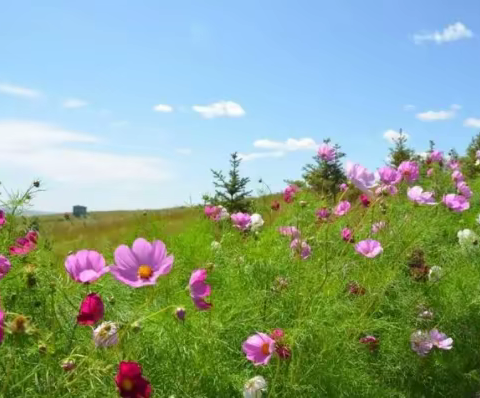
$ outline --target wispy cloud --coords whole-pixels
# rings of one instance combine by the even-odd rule
[[[275,141],[267,139],[256,140],[253,145],[257,148],[269,149],[283,151],[311,150],[317,149],[319,145],[311,138],[302,138],[298,139],[290,138],[285,141]]]
[[[465,127],[480,128],[480,118],[467,118],[464,122],[463,124]]]
[[[404,110],[406,111],[410,111],[415,110],[416,106],[415,108],[415,105],[409,104],[405,105],[404,106]]]
[[[62,104],[63,107],[69,109],[76,109],[84,107],[88,105],[89,104],[85,101],[80,99],[74,98],[68,98],[70,99],[66,99]]]
[[[179,154],[187,156],[192,154],[192,149],[188,148],[180,148],[176,149],[177,150],[175,151]]]
[[[6,83],[0,83],[0,93],[30,99],[38,99],[43,95],[39,91],[35,90]]]
[[[173,112],[174,108],[170,105],[164,104],[158,104],[153,107],[153,109],[154,111],[164,113],[169,113]]]
[[[420,44],[426,42],[434,42],[438,44],[471,38],[474,36],[473,32],[466,27],[463,23],[458,22],[444,28],[443,31],[425,32],[419,33],[414,35],[413,38],[415,44]]]
[[[390,130],[385,131],[383,135],[384,138],[391,143],[395,143],[399,138],[400,137],[400,133],[392,129],[388,129]],[[408,140],[409,139],[409,135],[407,133],[403,132],[402,131],[402,135]]]
[[[231,101],[221,101],[207,105],[196,105],[192,106],[193,111],[199,113],[203,118],[208,119],[219,117],[241,117],[245,115],[245,112],[241,105],[235,102]]]
[[[281,151],[273,151],[271,152],[257,152],[249,153],[243,154],[245,153],[239,153],[238,155],[241,160],[245,161],[249,161],[257,159],[266,158],[277,158],[281,157],[285,155],[285,152]]]
[[[457,104],[452,104],[449,110],[429,111],[418,113],[416,114],[416,118],[423,121],[435,121],[451,119],[455,117],[457,110],[461,109],[461,106]]]

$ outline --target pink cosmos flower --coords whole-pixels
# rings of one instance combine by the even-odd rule
[[[307,259],[310,256],[311,252],[311,247],[304,241],[299,240],[301,239],[296,238],[291,242],[290,247],[294,251],[298,252],[303,260]]]
[[[379,177],[381,182],[386,185],[394,185],[398,184],[401,180],[402,179],[402,175],[399,171],[394,168],[386,166],[384,166],[378,170]]]
[[[279,227],[278,230],[279,231],[281,235],[293,237],[291,238],[294,239],[300,237],[300,232],[296,227],[292,226],[287,226],[285,227]]]
[[[74,280],[81,283],[90,283],[95,281],[99,278],[110,270],[106,265],[104,257],[98,252],[91,250],[81,250],[66,257],[65,266],[67,271],[72,278]]]
[[[79,313],[77,317],[77,323],[81,325],[87,325],[92,326],[104,317],[104,306],[103,302],[101,298],[98,294],[94,293],[89,293],[82,302],[80,308]]]
[[[402,176],[406,181],[410,183],[416,181],[419,177],[419,169],[418,164],[414,161],[404,161],[399,165],[398,170],[402,175]]]
[[[434,170],[435,169],[431,168],[429,170],[428,168],[426,175],[428,176],[426,177],[431,177],[434,172]]]
[[[139,238],[134,241],[131,249],[125,245],[120,245],[114,252],[115,265],[110,266],[110,272],[116,279],[132,287],[136,288],[155,284],[158,278],[162,275],[168,274],[173,266],[174,256],[172,255],[167,256],[166,248],[164,243],[158,240],[151,243],[142,238]]]
[[[340,216],[344,215],[350,210],[351,206],[351,204],[347,201],[340,201],[336,208],[335,207],[334,213],[335,215]]]
[[[28,253],[36,248],[38,237],[38,233],[35,231],[30,231],[23,237],[17,239],[15,245],[10,247],[9,251],[11,255],[23,255]]]
[[[442,151],[434,150],[429,154],[427,159],[427,163],[435,162],[442,163],[443,161],[443,153]]]
[[[298,186],[297,186],[293,184],[289,186],[284,190],[284,195],[283,195],[285,203],[291,203],[293,200],[294,196],[299,190]]]
[[[388,195],[392,195],[392,196],[398,193],[398,188],[394,185],[382,185],[378,187],[377,187],[375,191],[375,194],[378,195],[383,194]]]
[[[371,202],[368,196],[364,194],[361,194],[359,198],[361,202],[363,207],[367,207],[369,206]]]
[[[433,344],[428,333],[420,330],[418,330],[411,335],[411,347],[418,355],[423,357],[428,354],[433,347]]]
[[[480,150],[477,150],[476,153],[476,159],[480,160]]]
[[[324,221],[326,221],[330,215],[330,211],[326,207],[322,207],[322,208],[317,210],[316,213],[318,219]]]
[[[275,340],[271,338],[271,337],[264,333],[258,333],[251,336],[243,343],[242,348],[243,351],[246,355],[247,359],[253,362],[255,366],[262,365],[266,365],[270,360],[272,355],[275,351]]]
[[[220,210],[217,206],[205,206],[204,211],[205,215],[209,218],[213,219],[216,217]]]
[[[374,173],[369,172],[367,169],[359,164],[354,164],[348,161],[346,165],[346,170],[347,178],[359,189],[366,194],[371,195],[373,194],[369,190],[375,186],[375,177]]]
[[[351,231],[348,227],[344,227],[341,232],[341,236],[344,241],[352,243],[354,242],[354,238],[352,230]]]
[[[454,170],[451,176],[453,181],[457,183],[464,180],[464,177],[460,170]]]
[[[448,338],[445,334],[440,332],[436,329],[434,329],[430,331],[430,339],[433,345],[440,349],[445,350],[449,350],[452,348],[453,340],[452,338]]]
[[[434,200],[433,196],[433,192],[424,192],[422,187],[418,186],[413,186],[415,187],[412,187],[407,190],[407,194],[408,198],[418,204],[434,205],[437,204]]]
[[[348,189],[348,185],[345,183],[341,183],[339,187],[341,192],[346,192]]]
[[[323,160],[327,162],[331,162],[331,161],[335,160],[336,150],[332,147],[327,144],[323,143],[320,147],[318,151],[318,156]]]
[[[242,231],[244,231],[250,227],[251,221],[251,217],[249,214],[245,213],[238,212],[231,215],[231,219],[234,225],[234,226]]]
[[[386,226],[386,225],[385,221],[380,221],[378,222],[373,224],[371,229],[373,234],[377,233],[378,232]]]
[[[448,167],[452,170],[456,170],[459,169],[460,165],[459,161],[454,159],[452,159],[447,163]]]
[[[0,280],[4,278],[2,277],[5,277],[11,268],[11,264],[8,258],[2,255],[0,255]]]
[[[465,197],[461,195],[452,194],[448,194],[443,196],[442,202],[449,208],[455,212],[462,212],[470,208],[470,204],[468,201]]]
[[[197,269],[192,272],[191,277],[189,281],[189,285],[190,295],[196,307],[200,310],[207,310],[211,308],[213,304],[205,302],[205,298],[211,294],[211,286],[205,283],[207,276],[207,269]]]
[[[460,193],[463,196],[467,199],[469,199],[472,197],[473,193],[469,186],[468,186],[466,182],[462,181],[461,181],[457,183],[457,189]]]
[[[360,241],[355,247],[356,251],[366,257],[373,258],[375,257],[382,252],[383,252],[383,248],[379,242],[375,240],[368,239],[366,240]]]
[[[1,228],[4,224],[5,226],[6,220],[6,216],[4,211],[2,210],[0,210],[0,226]]]

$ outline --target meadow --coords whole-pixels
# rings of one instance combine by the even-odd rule
[[[94,214],[86,219],[65,220],[60,216],[39,217],[39,234],[29,232],[29,219],[6,213],[2,218],[0,240],[0,397],[187,397],[195,398],[270,397],[474,397],[480,388],[480,250],[478,242],[480,179],[463,182],[458,162],[441,159],[382,170],[380,180],[357,164],[346,169],[349,182],[334,201],[312,191],[288,186],[283,195],[256,199],[250,215],[225,215],[219,206],[196,206],[160,211]],[[94,267],[84,254],[69,258],[84,249],[96,251],[104,257],[106,266]]]

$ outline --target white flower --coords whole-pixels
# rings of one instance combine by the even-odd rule
[[[213,241],[211,244],[211,249],[214,250],[218,250],[222,247],[221,246],[220,242],[216,241]]]
[[[103,323],[93,330],[93,335],[96,348],[100,346],[105,347],[114,345],[118,343],[118,336],[117,334],[118,326],[113,322],[108,321]]]
[[[467,248],[478,244],[478,237],[472,230],[468,229],[465,229],[458,231],[457,235],[459,243],[462,247]]]
[[[225,207],[221,206],[219,206],[220,210],[219,217],[220,220],[222,220],[226,219],[230,217],[230,215]]]
[[[433,266],[429,271],[428,277],[430,281],[434,282],[438,281],[441,277],[443,273],[442,268],[438,266]]]
[[[480,161],[478,158],[475,163],[476,166],[480,165]]]
[[[255,231],[264,225],[264,221],[261,215],[257,213],[253,214],[252,213],[251,218],[250,227],[252,231]]]
[[[251,379],[245,383],[244,388],[243,394],[244,398],[261,398],[262,394],[262,392],[266,390],[267,386],[267,384],[265,380],[262,376],[256,376]]]
[[[480,224],[480,213],[477,217],[476,221],[478,221],[476,222]]]

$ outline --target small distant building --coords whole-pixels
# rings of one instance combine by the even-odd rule
[[[74,206],[73,207],[73,215],[76,217],[86,217],[87,213],[87,207],[78,205]]]

